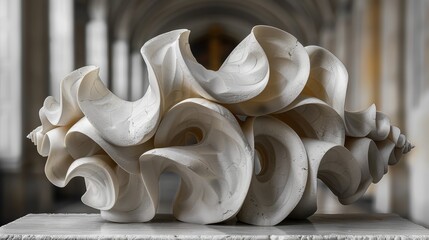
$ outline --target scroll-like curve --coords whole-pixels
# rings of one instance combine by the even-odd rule
[[[350,204],[361,198],[368,188],[371,182],[377,182],[381,179],[384,174],[384,164],[380,154],[375,143],[371,139],[367,138],[347,138],[345,146],[352,154],[359,166],[361,177],[360,183],[355,193],[351,196],[345,198],[339,199],[342,204]]]
[[[314,214],[317,209],[317,178],[321,179],[339,199],[344,199],[353,195],[357,190],[361,180],[361,173],[355,170],[360,169],[358,164],[349,151],[344,146],[313,139],[302,139],[307,153],[309,163],[308,178],[304,193],[300,201],[296,207],[291,213],[289,217],[291,218],[304,219]]]
[[[115,95],[103,84],[98,75],[98,68],[86,74],[79,87],[78,96],[79,105],[82,111],[91,123],[100,133],[109,142],[119,146],[128,146],[141,144],[149,139],[154,135],[160,119],[160,95],[156,81],[150,68],[148,68],[150,85],[145,94],[141,99],[133,102],[129,102],[121,99]]]
[[[183,55],[183,60],[194,80],[200,89],[199,94],[203,97],[221,103],[229,104],[242,102],[250,99],[261,93],[264,89],[268,82],[269,76],[269,66],[266,54],[257,40],[253,30],[231,53],[222,65],[218,71],[209,70],[197,62],[191,52],[188,41],[189,31],[184,32],[181,36],[180,41],[180,50]]]
[[[376,108],[373,103],[370,107],[362,111],[356,112],[351,112],[345,111],[345,119],[346,135],[350,137],[364,137],[371,133],[371,132],[376,131]]]
[[[176,172],[181,178],[180,188],[175,200],[173,208],[173,213],[176,218],[182,221],[194,223],[214,223],[227,220],[236,215],[241,206],[249,188],[253,166],[253,153],[235,118],[228,110],[221,106],[203,99],[188,99],[176,105],[166,113],[155,137],[155,149],[146,152],[140,158],[141,173],[148,190],[152,203],[156,208],[158,204],[158,180],[161,173],[165,171]]]
[[[275,225],[284,220],[295,207],[301,199],[307,181],[308,163],[307,157],[304,146],[300,138],[289,126],[275,118],[268,116],[263,116],[248,120],[251,126],[245,128],[249,137],[254,138],[254,153],[255,161],[259,161],[261,166],[260,172],[253,175],[249,191],[241,209],[237,217],[240,221],[255,225]]]
[[[155,214],[155,208],[149,200],[149,194],[141,176],[136,174],[131,174],[125,171],[121,167],[116,167],[115,172],[118,180],[119,190],[117,199],[114,206],[110,209],[101,211],[101,217],[109,221],[125,223],[132,222],[146,222],[151,220]]]
[[[276,112],[289,105],[302,91],[307,81],[310,70],[310,64],[308,54],[304,48],[295,37],[288,33],[276,28],[268,26],[255,26],[252,30],[252,32],[266,54],[268,60],[270,76],[267,84],[263,91],[258,95],[248,100],[242,102],[227,106],[233,113],[242,115],[253,116],[260,116]]]
[[[297,132],[300,137],[305,138],[312,138],[343,145],[345,140],[345,126],[344,128],[343,120],[339,114],[326,103],[316,98],[301,95],[286,108],[282,110],[283,112],[273,115],[293,128],[295,132]]]
[[[45,167],[45,173],[49,181],[56,186],[61,187],[65,187],[72,178],[80,176],[84,178],[87,190],[82,197],[82,202],[91,207],[102,210],[107,210],[113,207],[118,195],[118,183],[113,171],[114,163],[107,155],[94,155],[87,157],[80,158],[76,160],[70,156],[64,144],[66,134],[68,127],[58,127],[46,133],[42,143],[42,153],[48,157]]]
[[[376,126],[367,136],[375,141],[380,141],[384,140],[388,137],[390,130],[391,123],[389,117],[386,115],[380,112],[377,112],[376,115]]]
[[[92,66],[85,66],[74,71],[68,75],[61,81],[60,90],[60,103],[51,96],[48,96],[45,100],[42,108],[46,117],[52,125],[57,126],[64,126],[69,125],[75,122],[80,119],[83,115],[78,103],[77,98],[77,94],[80,83],[86,74],[96,69],[96,67]]]
[[[326,49],[316,46],[309,46],[305,47],[310,59],[310,75],[306,85],[303,90],[302,94],[320,99],[325,102],[330,106],[344,119],[344,108],[348,78],[348,74],[346,69],[342,62],[339,59]]]
[[[83,177],[85,181],[86,191],[81,199],[83,203],[93,208],[101,210],[108,210],[113,207],[118,197],[119,188],[117,179],[113,170],[114,164],[112,160],[106,155],[92,155],[94,156],[77,159],[69,167],[65,180],[64,187],[73,177]]]
[[[146,151],[153,148],[153,144],[151,140],[141,144],[127,147],[119,146],[112,144],[104,139],[101,135],[98,130],[97,131],[85,116],[74,125],[71,128],[67,133],[65,140],[65,143],[70,154],[75,158],[83,157],[82,154],[86,155],[86,149],[90,148],[91,149],[101,148],[106,153],[122,168],[128,172],[134,174],[140,174],[139,157]],[[89,155],[91,155],[97,151],[93,150]]]

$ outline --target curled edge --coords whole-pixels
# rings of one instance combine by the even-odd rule
[[[372,181],[375,183],[381,180],[381,179],[384,174],[384,163],[376,145],[372,139],[366,138],[347,138],[345,145],[346,148],[350,151],[360,167],[361,179],[359,186],[357,190],[353,195],[346,198],[339,199],[342,204],[350,204],[362,197],[368,188]]]
[[[76,70],[72,72],[68,75],[61,81],[60,88],[60,103],[51,96],[47,97],[45,100],[41,111],[43,111],[47,119],[52,125],[57,126],[64,126],[69,125],[75,122],[81,118],[83,114],[78,104],[77,97],[78,88],[80,83],[85,76],[85,75],[94,70],[97,69],[95,66],[86,66]]]
[[[321,47],[315,46],[309,46],[305,47],[310,59],[310,75],[306,85],[303,90],[302,94],[320,99],[325,102],[330,106],[344,119],[344,111],[345,99],[348,81],[348,74],[346,69],[342,62],[337,57],[327,50]]]
[[[149,194],[141,176],[138,174],[131,174],[125,171],[121,167],[116,167],[115,171],[119,184],[119,189],[118,198],[114,206],[110,210],[101,210],[101,217],[109,221],[125,223],[132,222],[146,222],[151,220],[155,214],[155,209],[149,200]]]
[[[101,149],[111,157],[118,165],[129,173],[138,174],[140,173],[139,161],[139,157],[146,151],[153,148],[153,144],[151,140],[141,144],[127,147],[119,146],[107,142],[88,120],[85,116],[83,118],[73,125],[66,135],[65,142],[68,151],[73,158],[78,158],[92,155]]]
[[[307,81],[310,71],[310,63],[308,55],[305,49],[294,36],[286,32],[276,28],[268,26],[256,26],[251,30],[255,38],[261,46],[265,53],[268,59],[269,69],[270,73],[268,83],[262,92],[258,95],[246,101],[230,105],[226,105],[233,113],[242,115],[253,116],[260,116],[270,114],[276,112],[289,105],[300,93],[303,89]]]
[[[304,219],[314,214],[317,209],[317,178],[321,179],[339,199],[344,199],[353,195],[357,190],[361,180],[361,173],[355,169],[360,169],[358,164],[349,151],[344,146],[312,139],[302,139],[307,153],[309,164],[308,178],[306,187],[303,195],[299,203],[289,216],[291,218]]]
[[[180,37],[180,50],[182,54],[184,63],[188,69],[198,87],[197,91],[199,95],[207,99],[222,103],[230,104],[242,102],[250,99],[261,93],[267,85],[269,77],[269,65],[267,57],[264,51],[255,36],[254,29],[244,40],[242,40],[230,54],[218,71],[209,70],[197,62],[192,53],[188,41],[189,31],[183,32]]]
[[[112,169],[114,165],[113,161],[108,156],[102,155],[96,155],[75,160],[69,155],[64,143],[64,140],[68,127],[58,127],[46,133],[42,143],[42,152],[48,156],[45,166],[45,173],[49,181],[56,186],[61,187],[65,187],[72,178],[80,176],[84,178],[87,190],[82,197],[82,202],[91,207],[102,210],[107,210],[113,207],[118,195],[118,182]]]
[[[260,172],[253,175],[248,193],[241,209],[237,216],[240,221],[255,225],[265,226],[276,225],[286,218],[299,202],[304,192],[307,179],[308,167],[308,161],[304,146],[300,138],[289,126],[275,118],[267,116],[247,120],[246,125],[250,125],[243,128],[247,136],[254,139],[254,152],[255,161],[259,161],[261,166]]]
[[[390,119],[386,114],[379,112],[377,112],[376,115],[376,126],[367,136],[375,141],[380,141],[384,140],[388,137],[390,130],[390,128],[391,124]]]
[[[342,118],[334,109],[324,102],[316,98],[300,95],[296,100],[281,112],[275,115],[274,116],[287,124],[294,129],[301,138],[313,138],[342,145],[344,144],[345,138],[345,130]]]
[[[156,208],[158,204],[158,193],[159,189],[158,182],[160,174],[165,171],[171,171],[177,173],[181,178],[180,187],[173,206],[173,215],[178,219],[185,222],[205,224],[220,222],[227,220],[235,216],[242,204],[249,188],[253,166],[253,153],[234,116],[226,109],[219,105],[203,99],[188,99],[176,105],[166,113],[155,137],[155,149],[145,152],[140,158],[141,175],[147,187],[152,205]]]
[[[151,80],[153,73],[149,72],[150,85],[145,95],[140,99],[133,102],[129,102],[121,99],[115,95],[103,84],[98,75],[98,68],[89,72],[82,80],[78,90],[78,97],[79,105],[85,115],[94,127],[98,130],[105,140],[119,146],[129,146],[141,144],[151,138],[154,134],[159,121],[160,105],[159,89],[155,80]]]
[[[345,119],[346,135],[350,137],[364,137],[371,133],[376,131],[376,109],[375,104],[373,104],[366,109],[362,111],[355,112],[351,112],[345,111]]]
[[[93,208],[101,210],[108,210],[113,207],[118,197],[119,187],[113,168],[114,164],[108,156],[104,155],[94,155],[94,156],[77,159],[70,165],[65,180],[65,186],[73,177],[84,177],[86,188],[87,189],[81,199],[83,203]]]

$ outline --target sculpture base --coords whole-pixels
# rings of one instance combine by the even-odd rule
[[[287,220],[273,227],[267,227],[253,226],[234,221],[222,224],[210,225],[199,225],[180,222],[168,215],[161,215],[149,223],[118,224],[105,221],[97,214],[29,214],[0,228],[0,239],[121,239],[251,239],[429,239],[429,230],[393,214],[369,214],[315,215],[304,221],[297,221]]]

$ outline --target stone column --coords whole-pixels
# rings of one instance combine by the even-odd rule
[[[351,110],[361,110],[365,109],[373,103],[378,104],[377,92],[379,92],[379,79],[380,75],[379,70],[379,51],[380,35],[379,31],[380,25],[380,0],[365,0],[361,1],[353,1],[352,18],[353,37],[352,46],[353,50],[351,56],[353,60],[349,74],[349,85],[351,92],[349,92],[353,98],[353,102],[350,105]]]
[[[31,1],[0,0],[0,3],[8,2],[19,7],[14,10],[0,6],[0,11],[4,10],[11,15],[8,19],[19,19],[19,25],[13,26],[13,31],[1,36],[21,36],[8,46],[8,51],[14,49],[17,43],[21,53],[14,53],[16,57],[21,57],[21,65],[17,68],[11,66],[11,58],[6,61],[1,60],[0,65],[6,63],[10,65],[13,73],[6,81],[13,84],[23,81],[21,87],[17,89],[4,88],[3,83],[0,87],[0,91],[7,90],[9,95],[19,97],[20,104],[16,110],[0,114],[8,117],[18,113],[21,117],[15,121],[20,122],[20,133],[15,133],[19,141],[14,144],[14,138],[4,137],[0,138],[22,148],[21,167],[18,171],[2,171],[0,175],[0,184],[1,196],[5,196],[0,202],[1,207],[0,211],[1,219],[5,223],[30,212],[46,212],[52,210],[52,185],[48,181],[43,171],[46,159],[39,156],[32,142],[25,138],[29,132],[40,124],[38,112],[48,93],[49,85],[49,51],[48,20],[48,0]],[[1,68],[0,75],[8,73]],[[0,34],[4,34],[3,28],[1,28]],[[10,125],[3,125],[9,128],[13,130]],[[6,53],[1,49],[0,54]],[[0,103],[7,103],[2,99]],[[0,24],[5,22],[1,19]],[[15,78],[21,76],[19,80]]]
[[[403,99],[404,95],[401,89],[403,89],[404,70],[403,46],[404,34],[403,21],[403,0],[397,0],[389,1],[381,0],[381,11],[380,20],[381,18],[380,32],[381,36],[379,48],[380,54],[380,81],[378,90],[379,94],[379,103],[377,106],[379,110],[387,114],[391,120],[391,124],[399,127],[404,131],[403,106]],[[409,211],[408,200],[409,179],[407,167],[404,163],[405,159],[402,159],[402,161],[396,165],[389,168],[389,172],[375,187],[375,210],[379,212],[394,212],[406,217]]]
[[[50,94],[58,100],[61,80],[74,69],[74,30],[73,26],[74,20],[74,9],[73,0],[49,0],[49,26],[50,60]]]
[[[22,117],[21,110],[21,87],[22,83],[21,68],[22,61],[21,56],[21,1],[9,0],[0,0],[0,132],[2,136],[0,138],[0,168],[19,168],[21,164],[20,160],[22,151],[21,144],[22,134],[21,121]]]
[[[355,39],[355,35],[361,32],[360,22],[356,25],[356,12],[360,12],[356,4],[354,5],[352,1],[342,0],[337,2],[337,11],[335,23],[335,31],[331,33],[333,38],[332,51],[344,64],[349,74],[348,85],[346,97],[345,109],[351,111],[358,109],[360,106],[360,79],[353,75],[354,63],[360,59],[360,55],[355,55],[356,53],[360,53],[360,51],[355,51],[356,47],[360,41]],[[357,19],[361,22],[361,18]]]
[[[103,82],[108,86],[108,73],[109,69],[108,62],[108,34],[107,17],[108,11],[107,0],[89,0],[88,11],[90,20],[87,24],[86,29],[86,65],[95,65],[100,67],[100,77]]]
[[[427,227],[429,226],[429,189],[427,185],[429,181],[429,163],[428,159],[429,153],[429,145],[428,141],[429,131],[428,123],[429,119],[429,67],[429,31],[428,26],[429,16],[429,2],[422,0],[416,0],[414,1],[406,1],[405,7],[406,11],[405,18],[406,29],[405,40],[406,51],[405,56],[406,61],[404,66],[405,70],[406,81],[402,90],[405,94],[405,107],[404,112],[406,113],[407,129],[410,134],[410,139],[416,147],[411,153],[407,163],[411,171],[410,180],[410,195],[411,219]]]
[[[418,106],[411,111],[412,115],[410,119],[409,125],[414,127],[410,127],[409,134],[410,138],[416,146],[410,154],[407,164],[411,172],[409,184],[410,200],[410,219],[419,224],[429,227],[429,208],[428,204],[429,200],[429,189],[427,185],[429,181],[428,171],[429,173],[429,163],[428,159],[429,153],[429,145],[427,139],[429,135],[429,125],[427,124],[429,121],[429,94],[427,91],[425,95]]]

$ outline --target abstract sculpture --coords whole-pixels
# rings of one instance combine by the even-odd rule
[[[236,216],[241,221],[256,225],[275,225],[287,217],[306,218],[316,211],[317,178],[321,179],[344,204],[352,203],[363,195],[370,183],[377,183],[386,172],[389,164],[394,164],[413,147],[398,128],[391,125],[388,116],[376,111],[374,104],[363,112],[348,112],[344,110],[348,74],[343,64],[329,51],[317,46],[304,47],[291,35],[281,30],[266,26],[255,26],[251,32],[233,51],[218,71],[207,70],[194,59],[189,47],[187,30],[177,30],[160,35],[147,42],[141,50],[148,72],[149,87],[142,98],[134,102],[122,100],[107,89],[99,78],[97,67],[90,66],[81,68],[68,75],[62,82],[59,102],[52,97],[46,99],[39,113],[42,124],[27,136],[36,144],[39,153],[47,158],[45,169],[46,176],[55,186],[64,187],[72,177],[84,177],[87,191],[82,197],[84,204],[100,210],[102,218],[116,222],[143,222],[151,220],[156,214],[158,203],[158,183],[160,174],[166,171],[176,172],[182,180],[173,207],[173,215],[181,221],[205,224],[221,222]],[[260,165],[260,172],[254,173],[255,164]]]

